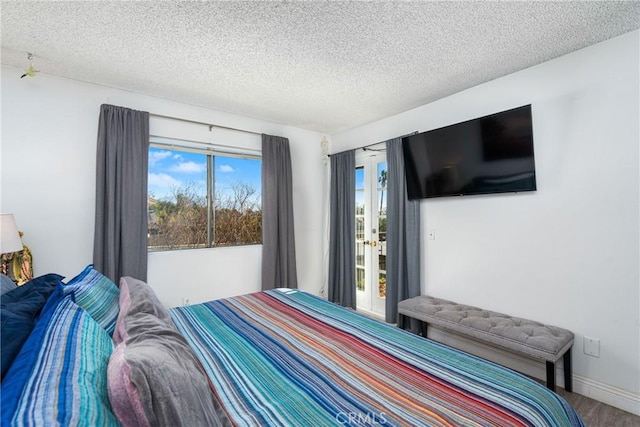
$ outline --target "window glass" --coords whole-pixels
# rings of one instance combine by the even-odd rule
[[[379,276],[378,285],[378,297],[382,298],[386,298],[386,255],[387,243],[386,239],[387,223],[387,162],[379,162],[377,165],[377,178],[378,186],[377,190],[378,228],[378,272]]]
[[[261,159],[230,156],[194,149],[184,149],[152,145],[149,150],[148,201],[148,249],[152,251],[255,244],[261,243],[262,232],[261,189]]]
[[[261,161],[256,159],[249,159],[217,156],[213,159],[215,164],[215,246],[229,246],[262,243],[261,177]]]

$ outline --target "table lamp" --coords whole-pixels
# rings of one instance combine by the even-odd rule
[[[20,236],[13,214],[0,214],[0,254],[10,253],[20,251],[23,249],[23,245]]]

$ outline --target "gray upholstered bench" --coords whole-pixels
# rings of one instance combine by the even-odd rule
[[[398,306],[398,326],[404,330],[407,318],[413,318],[422,321],[422,335],[426,337],[427,325],[431,324],[440,328],[468,336],[474,339],[526,356],[546,362],[547,387],[555,391],[555,363],[562,357],[564,364],[565,391],[572,392],[571,349],[574,339],[574,334],[568,330],[525,319],[514,317],[428,296],[418,296],[400,302]]]

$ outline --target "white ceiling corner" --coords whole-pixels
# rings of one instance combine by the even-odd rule
[[[27,69],[26,51],[35,54],[34,63],[41,72],[179,101],[218,110],[333,134],[408,110],[468,88],[639,28],[640,1],[489,1],[436,2],[428,1],[318,1],[314,2],[282,1],[187,2],[183,1],[1,1],[2,63]]]

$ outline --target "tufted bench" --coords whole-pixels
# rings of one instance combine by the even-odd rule
[[[546,362],[547,387],[555,391],[555,363],[563,357],[564,368],[565,390],[572,392],[571,349],[574,339],[574,334],[568,330],[525,319],[513,317],[507,315],[428,296],[418,296],[400,302],[398,306],[398,326],[404,330],[407,318],[414,318],[423,322],[422,336],[427,337],[427,324],[468,336],[480,341],[491,344],[516,353]]]

